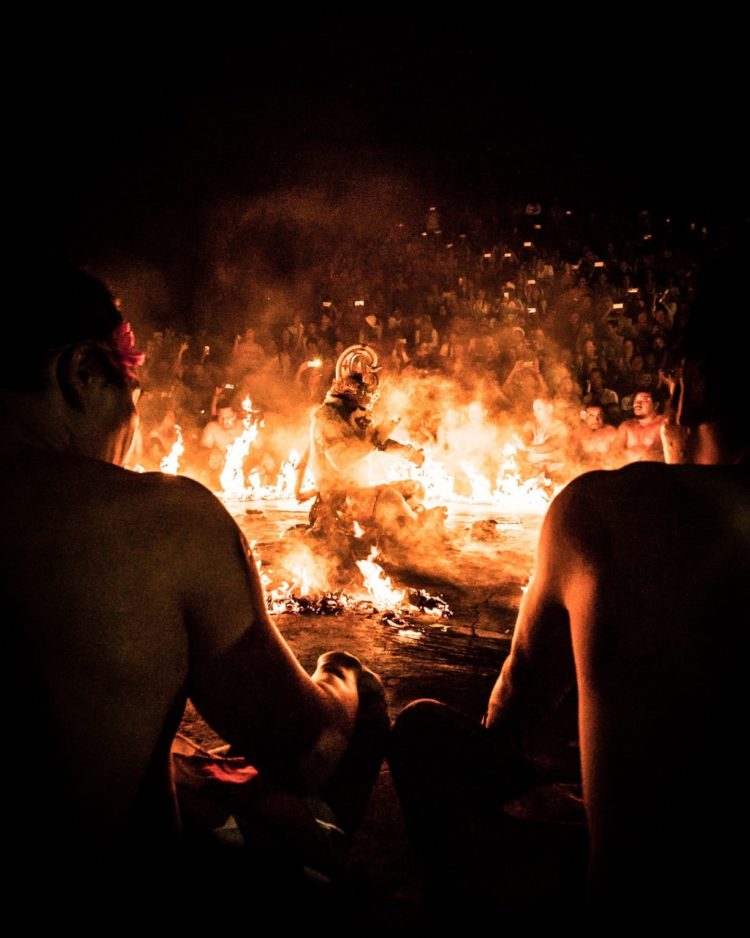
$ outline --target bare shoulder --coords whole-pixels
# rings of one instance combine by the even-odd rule
[[[629,464],[618,469],[608,470],[596,470],[584,473],[569,482],[558,494],[553,502],[553,507],[558,502],[557,513],[581,506],[593,507],[605,500],[627,497],[632,493],[637,492],[658,497],[666,490],[672,490],[685,484],[700,485],[708,481],[709,477],[718,479],[722,475],[731,476],[733,467],[701,467],[668,465],[660,462],[641,461]]]
[[[681,532],[692,539],[695,532],[711,532],[710,537],[720,536],[723,529],[744,527],[747,534],[750,523],[750,494],[748,466],[720,466],[670,465],[653,462],[637,462],[615,470],[600,470],[586,473],[571,481],[554,499],[545,522],[553,539],[564,539],[591,552],[598,547],[610,549],[614,541],[626,541],[631,549],[645,549],[646,544],[661,543],[661,532],[670,531],[676,536]]]
[[[240,532],[231,516],[219,499],[203,485],[186,477],[172,476],[157,472],[147,473],[135,473],[118,470],[125,475],[120,477],[122,486],[127,490],[128,500],[140,514],[144,523],[152,528],[151,519],[160,528],[164,535],[174,541],[178,538],[182,541],[198,539],[204,540],[224,536],[236,537]]]
[[[224,510],[220,500],[202,484],[185,476],[174,476],[159,472],[134,472],[116,467],[110,467],[118,474],[121,484],[131,486],[132,495],[146,499],[166,499],[174,502],[187,510],[206,511]]]
[[[617,470],[596,470],[584,473],[570,481],[553,499],[545,519],[546,535],[558,543],[565,541],[573,548],[580,548],[589,554],[607,535],[607,531],[620,526],[625,518],[634,515],[643,515],[643,509],[648,507],[650,517],[654,505],[658,505],[663,494],[676,479],[668,474],[675,468],[658,463],[634,463]]]
[[[616,472],[605,470],[593,470],[579,475],[566,484],[555,496],[545,517],[545,525],[557,529],[565,529],[576,524],[581,518],[599,505],[607,491],[613,492],[617,484],[614,480]]]

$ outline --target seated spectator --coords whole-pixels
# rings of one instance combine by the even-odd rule
[[[237,412],[228,399],[224,398],[218,398],[211,419],[203,429],[200,439],[200,446],[204,449],[210,451],[209,466],[213,469],[218,468],[223,464],[228,447],[243,433],[243,422],[238,416]]]
[[[434,371],[437,367],[437,360],[432,347],[428,342],[421,342],[417,347],[410,361],[401,369],[406,371],[427,372]]]
[[[373,313],[366,315],[359,331],[359,344],[380,347],[383,335],[383,327],[379,318]]]
[[[407,340],[403,335],[397,334],[395,338],[392,350],[389,357],[391,367],[395,372],[399,372],[408,366],[411,360],[407,348]]]
[[[187,852],[174,797],[170,750],[188,695],[206,721],[258,769],[266,785],[304,794],[328,792],[357,720],[360,702],[378,699],[382,732],[383,693],[355,658],[340,652],[321,657],[315,676],[308,677],[268,617],[257,570],[243,536],[225,509],[209,492],[189,479],[122,470],[136,423],[137,370],[142,358],[109,293],[99,281],[69,268],[46,267],[18,277],[25,290],[25,315],[12,322],[13,360],[0,377],[2,428],[2,585],[9,639],[5,659],[10,750],[24,756],[7,780],[12,810],[6,819],[7,884],[29,924],[88,932],[114,914],[130,928],[148,922],[159,928],[222,906],[221,892],[200,895],[212,866]]]
[[[256,333],[254,328],[247,328],[243,335],[236,336],[231,358],[230,373],[239,378],[250,372],[252,373],[262,370],[266,357],[266,353],[263,347],[256,339]]]
[[[601,404],[589,403],[581,414],[582,423],[576,435],[576,442],[584,461],[602,468],[609,468],[609,456],[615,440],[617,431],[615,427],[605,421],[605,410]]]
[[[750,606],[749,424],[743,419],[739,353],[732,356],[730,381],[722,373],[725,352],[711,336],[711,325],[700,320],[687,328],[682,375],[674,384],[674,411],[663,438],[669,465],[645,464],[579,476],[555,498],[545,518],[533,577],[521,603],[511,650],[491,695],[483,726],[435,701],[418,701],[400,715],[391,738],[389,761],[424,873],[436,927],[471,929],[501,923],[524,930],[567,926],[596,934],[631,933],[646,921],[656,931],[732,932],[745,909],[745,870],[736,846],[747,841],[750,820],[738,745],[746,726],[746,632],[735,611]],[[556,748],[574,733],[580,744],[583,803],[576,797]],[[718,277],[715,289],[693,315],[717,312],[728,291]],[[588,864],[582,855],[582,803],[589,837]],[[588,901],[582,899],[587,867]]]
[[[518,413],[526,414],[532,409],[535,399],[548,396],[548,388],[545,380],[539,368],[538,360],[534,359],[516,361],[502,385],[502,390],[509,401],[512,408]]]
[[[599,354],[596,344],[592,339],[588,338],[583,343],[581,352],[576,359],[579,380],[582,388],[585,387],[587,381],[591,373],[592,369],[597,368],[603,370],[605,366],[604,360]]]
[[[553,402],[540,398],[533,401],[534,420],[524,424],[521,435],[515,437],[516,444],[524,452],[529,463],[533,467],[543,469],[551,473],[559,472],[567,463],[570,431],[567,425],[556,415]]]
[[[635,353],[628,361],[626,367],[626,371],[619,376],[615,388],[621,400],[626,397],[634,394],[643,385],[644,363],[643,356],[639,353]]]
[[[178,439],[176,414],[172,407],[168,407],[159,423],[149,432],[143,448],[144,454],[148,461],[149,467],[158,469],[162,461],[171,451]]]
[[[615,448],[622,452],[627,462],[650,460],[663,461],[660,432],[665,418],[657,412],[652,392],[643,390],[636,393],[633,400],[633,418],[623,421],[616,430]]]
[[[583,398],[584,404],[599,404],[605,407],[619,404],[619,399],[617,393],[613,390],[605,386],[605,381],[604,372],[599,368],[594,368],[589,372],[588,391]]]

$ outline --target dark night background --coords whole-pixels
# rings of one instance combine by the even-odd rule
[[[20,158],[18,173],[9,177],[30,233],[19,238],[21,248],[42,248],[94,266],[120,254],[161,270],[173,305],[187,310],[223,243],[250,201],[314,187],[325,203],[348,204],[373,178],[404,211],[406,224],[417,226],[427,204],[501,213],[508,204],[555,197],[577,208],[634,212],[642,208],[700,213],[702,221],[745,210],[745,61],[740,38],[729,24],[683,23],[656,29],[650,20],[626,9],[551,17],[538,11],[516,18],[502,10],[491,19],[475,8],[436,23],[434,14],[371,22],[276,19],[252,28],[194,21],[155,30],[145,21],[107,27],[69,21],[17,36],[23,64],[10,87],[12,155]],[[276,277],[292,276],[301,262],[297,245],[277,223],[256,233]]]

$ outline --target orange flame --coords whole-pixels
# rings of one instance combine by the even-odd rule
[[[357,560],[356,564],[363,576],[365,587],[370,595],[373,605],[380,611],[387,611],[396,609],[404,600],[406,591],[394,589],[391,585],[390,577],[384,575],[383,567],[373,562],[378,555],[378,549],[373,545],[368,556],[367,560]]]
[[[224,465],[220,477],[220,481],[223,496],[228,497],[240,498],[247,497],[247,490],[244,477],[243,464],[251,446],[258,434],[258,425],[252,414],[252,404],[250,398],[246,397],[242,403],[242,407],[246,414],[243,420],[243,432],[235,441],[228,446]]]
[[[180,426],[175,424],[175,429],[177,438],[169,454],[162,459],[160,465],[160,471],[165,474],[176,475],[179,470],[179,460],[184,452],[184,446],[183,437]]]

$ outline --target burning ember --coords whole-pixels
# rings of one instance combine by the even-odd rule
[[[449,618],[454,615],[448,603],[441,597],[437,597],[433,596],[424,590],[411,590],[409,596],[409,602],[421,612],[436,618]]]
[[[402,616],[426,616],[433,620],[450,618],[453,614],[447,602],[441,597],[433,596],[424,590],[408,590],[395,588],[381,566],[375,562],[378,552],[375,546],[371,547],[367,560],[355,561],[363,577],[367,598],[351,597],[342,591],[331,590],[322,569],[309,549],[304,549],[284,558],[284,569],[292,576],[283,579],[275,587],[271,569],[266,572],[263,568],[254,541],[250,546],[253,560],[258,570],[266,597],[267,610],[272,614],[325,615],[339,615],[346,610],[363,615],[383,614],[383,622],[394,625],[403,625],[407,622]]]
[[[348,606],[348,597],[342,593],[328,593],[318,596],[295,596],[285,582],[280,589],[274,590],[267,596],[266,600],[268,611],[272,614],[289,613],[305,615],[340,615]]]

